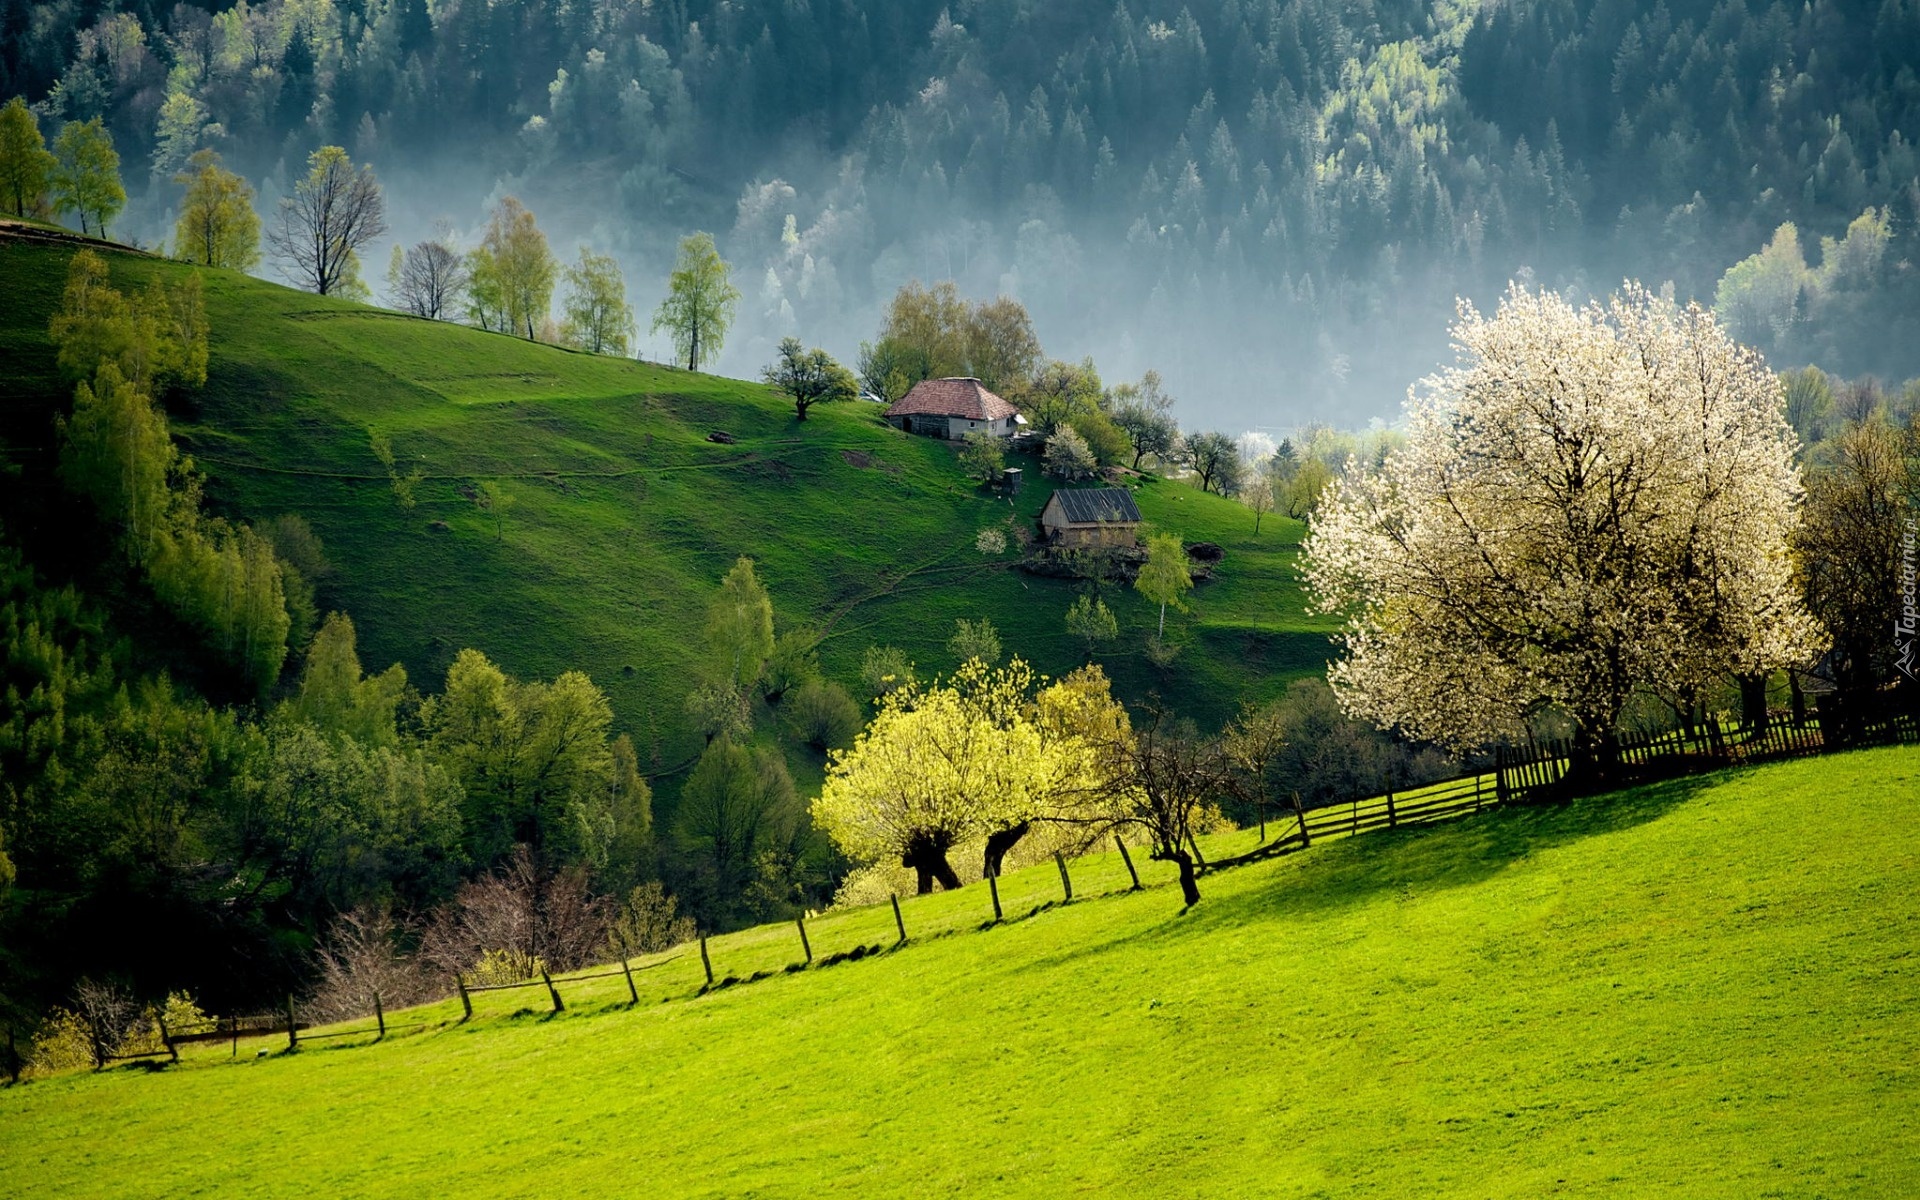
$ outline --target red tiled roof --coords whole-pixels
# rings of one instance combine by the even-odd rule
[[[884,415],[888,417],[919,415],[947,416],[980,421],[1000,420],[1018,414],[1015,407],[986,388],[975,377],[928,379],[917,384],[899,401],[890,406]]]

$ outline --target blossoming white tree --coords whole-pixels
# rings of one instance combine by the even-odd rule
[[[1306,543],[1306,575],[1319,608],[1343,618],[1343,653],[1329,680],[1349,712],[1456,748],[1488,744],[1543,706],[1563,710],[1576,724],[1576,769],[1607,773],[1620,714],[1635,691],[1683,692],[1727,673],[1753,674],[1802,660],[1814,631],[1795,594],[1789,548],[1801,492],[1779,385],[1753,352],[1733,343],[1706,309],[1675,305],[1630,284],[1620,296],[1576,308],[1556,295],[1512,288],[1490,320],[1462,302],[1454,334],[1460,361],[1409,394],[1409,439],[1375,470],[1357,464],[1335,485]]]

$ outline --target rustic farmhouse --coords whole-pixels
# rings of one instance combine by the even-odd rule
[[[1066,547],[1119,547],[1135,545],[1142,517],[1131,493],[1123,488],[1059,489],[1049,498],[1038,519],[1050,544]]]
[[[900,400],[888,408],[883,417],[887,422],[909,433],[959,440],[971,432],[1003,437],[1012,435],[1024,421],[1012,405],[986,388],[974,377],[925,380],[917,384]]]

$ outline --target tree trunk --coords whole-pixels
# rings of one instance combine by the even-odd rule
[[[1742,725],[1749,732],[1765,728],[1767,716],[1767,694],[1768,676],[1763,673],[1738,676],[1741,703]]]
[[[917,894],[925,895],[932,892],[937,882],[943,890],[957,890],[962,884],[947,859],[947,845],[928,838],[914,840],[902,856],[902,865],[916,870]]]
[[[1002,874],[1002,866],[1005,855],[1029,832],[1031,823],[1023,820],[1017,825],[991,833],[986,842],[983,866],[983,874],[997,876]]]
[[[1190,909],[1201,900],[1194,862],[1190,854],[1186,850],[1176,849],[1167,856],[1175,863],[1179,871],[1179,880],[1183,896],[1184,905]]]
[[[1807,718],[1805,695],[1801,686],[1797,670],[1789,669],[1788,677],[1793,724],[1796,728],[1805,727]]]

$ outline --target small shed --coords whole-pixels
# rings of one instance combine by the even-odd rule
[[[1041,512],[1039,520],[1049,544],[1066,547],[1128,547],[1136,545],[1142,516],[1130,491],[1124,488],[1105,487],[1055,490]]]
[[[1013,406],[970,376],[924,380],[917,384],[900,400],[891,405],[882,416],[888,423],[907,432],[946,439],[958,440],[973,432],[1002,437],[1011,436],[1025,421]]]

